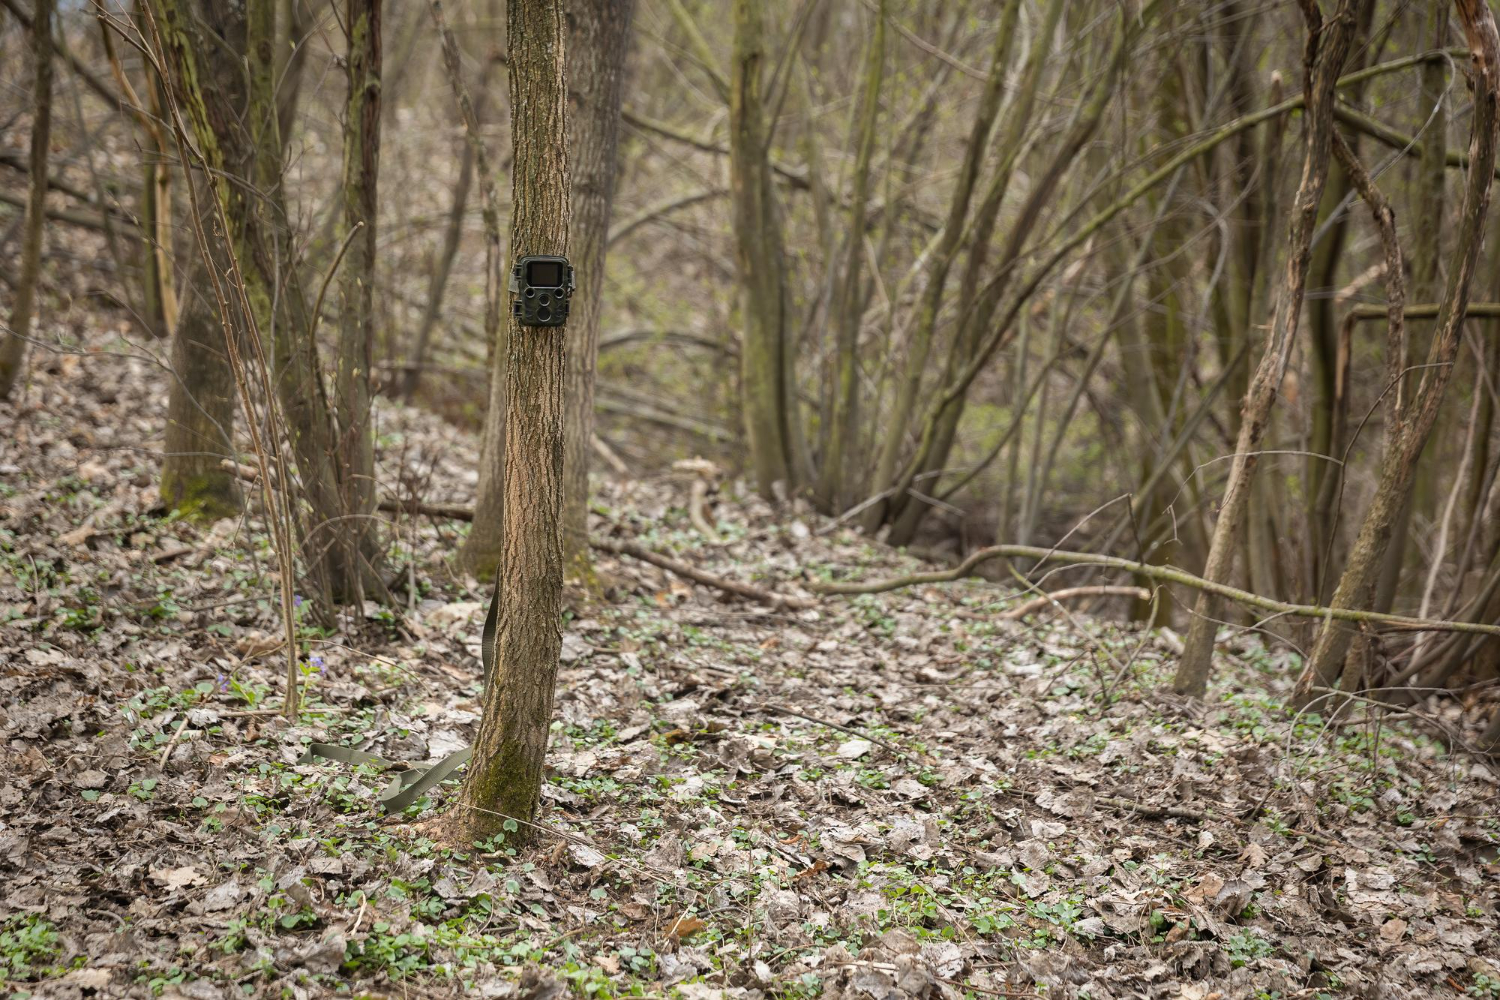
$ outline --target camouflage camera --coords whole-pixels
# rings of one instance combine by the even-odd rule
[[[513,314],[522,326],[562,326],[566,321],[569,310],[569,299],[574,289],[574,270],[565,257],[546,255],[522,256],[513,267],[508,287],[513,295]]]

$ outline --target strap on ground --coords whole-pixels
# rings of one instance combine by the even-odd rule
[[[396,773],[377,799],[387,814],[399,814],[424,795],[428,790],[444,781],[471,759],[472,747],[466,747],[439,760],[408,767]],[[321,759],[353,765],[401,766],[401,762],[391,760],[355,747],[320,743],[312,743],[297,764],[309,764]],[[497,571],[495,586],[483,629],[481,654],[486,696],[489,691],[494,654],[493,650],[497,619],[499,576]]]

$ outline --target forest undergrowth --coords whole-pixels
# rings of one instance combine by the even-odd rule
[[[1497,770],[1434,739],[1433,725],[1458,725],[1460,705],[1423,706],[1423,720],[1361,711],[1340,727],[1284,709],[1299,661],[1249,632],[1227,636],[1206,703],[1162,694],[1175,666],[1175,637],[1082,612],[1002,618],[1024,596],[982,580],[821,602],[811,610],[770,612],[625,558],[601,558],[604,598],[569,601],[538,848],[444,846],[438,821],[453,784],[399,817],[381,816],[375,799],[387,779],[371,767],[298,763],[308,742],[346,743],[404,762],[435,758],[470,743],[479,715],[479,632],[490,590],[454,569],[464,524],[421,517],[388,524],[404,609],[367,604],[363,615],[320,626],[306,601],[298,630],[305,702],[295,725],[282,718],[275,561],[257,515],[203,524],[162,516],[154,480],[166,375],[137,348],[100,337],[93,352],[39,356],[30,385],[0,411],[13,432],[0,442],[0,754],[0,977],[13,997],[589,996],[774,997],[1500,997]],[[809,581],[909,571],[912,560],[801,508],[776,509],[728,483],[713,498],[714,542],[693,526],[685,476],[602,482],[591,526],[725,576],[805,596]],[[419,410],[381,404],[377,444],[384,493],[471,502],[478,444]]]

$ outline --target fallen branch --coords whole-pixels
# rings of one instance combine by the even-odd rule
[[[978,564],[997,558],[1021,558],[1075,565],[1090,565],[1120,570],[1159,581],[1178,584],[1277,614],[1318,619],[1334,619],[1415,631],[1462,632],[1500,636],[1500,626],[1473,622],[1429,619],[1359,610],[1282,602],[1220,583],[1215,583],[1173,567],[1150,564],[1117,557],[1018,545],[998,545],[977,550],[951,570],[929,572],[861,583],[810,583],[808,588],[818,593],[848,595],[879,593],[924,584],[949,582],[968,576]]]
[[[626,555],[723,592],[778,607],[800,610],[816,607],[816,602],[802,598],[777,593],[758,587],[711,574],[690,565],[656,553],[633,542],[602,539],[590,539],[590,546],[595,549],[617,555]]]
[[[999,615],[999,620],[1016,620],[1061,601],[1080,597],[1101,596],[1126,596],[1144,601],[1150,599],[1151,593],[1147,588],[1131,586],[1098,585],[1068,588],[1039,596]]]

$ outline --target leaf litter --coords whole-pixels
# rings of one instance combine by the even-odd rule
[[[519,851],[500,840],[453,853],[427,836],[453,785],[406,816],[384,818],[374,806],[385,779],[372,768],[298,763],[308,741],[349,743],[394,760],[424,761],[469,744],[480,714],[478,637],[489,589],[453,569],[462,525],[406,518],[388,528],[401,577],[418,583],[404,607],[345,612],[336,631],[298,623],[307,708],[294,726],[281,719],[275,565],[258,515],[203,526],[163,517],[153,489],[164,377],[138,346],[114,344],[91,355],[51,355],[4,419],[15,431],[0,442],[0,728],[7,780],[0,788],[0,961],[13,994],[54,997],[604,996],[905,998],[978,996],[1131,998],[1498,995],[1496,771],[1403,722],[1363,717],[1340,729],[1281,710],[1294,665],[1250,636],[1233,638],[1210,702],[1198,706],[1159,694],[1174,659],[1171,641],[1100,618],[1001,620],[1006,594],[981,581],[825,602],[814,610],[770,612],[625,558],[600,560],[607,600],[573,600],[565,630],[539,847]],[[693,529],[680,477],[601,482],[594,526],[719,574],[808,596],[797,581],[907,570],[910,560],[792,505],[776,511],[740,487],[716,493],[714,541]],[[378,409],[383,480],[429,498],[463,502],[475,489],[476,444],[426,414],[387,404]],[[1125,677],[1099,651],[1119,651]]]

